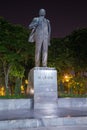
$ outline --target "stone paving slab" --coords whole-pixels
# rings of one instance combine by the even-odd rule
[[[20,129],[22,128],[16,129],[7,129],[10,130],[87,130],[87,126],[83,125],[85,126],[79,126],[81,125],[77,126],[63,126],[51,127],[47,127],[33,128],[28,128]],[[0,130],[1,130],[1,129],[0,128]],[[4,128],[4,130],[5,130],[5,129]]]
[[[31,129],[29,128],[35,128],[39,129],[41,127],[47,127],[45,128],[49,127],[53,127],[64,126],[76,126],[78,125],[82,126],[80,125],[84,126],[83,125],[87,126],[87,117],[62,117],[60,118],[50,118],[36,119],[27,119],[13,120],[0,121],[0,130],[4,130],[4,129],[8,130],[12,129],[16,129],[20,128],[19,129],[27,128]]]
[[[57,114],[55,118],[55,111],[47,110],[39,110],[39,111],[37,110],[33,111],[35,110],[22,109],[18,110],[14,110],[0,111],[0,130],[9,130],[11,129],[18,130],[16,129],[20,130],[24,129],[26,130],[30,129],[28,130],[52,130],[53,127],[53,130],[56,130],[57,127],[63,127],[61,126],[65,127],[66,125],[67,129],[63,129],[66,130],[68,130],[68,125],[69,126],[73,126],[69,129],[71,130],[75,130],[76,129],[72,129],[73,127],[77,127],[77,124],[79,128],[81,127],[84,126],[85,126],[82,130],[87,130],[87,108],[58,108],[57,110]],[[81,129],[77,129],[77,130],[81,130]],[[81,126],[79,127],[79,124]],[[62,129],[63,128],[59,129],[62,130]]]
[[[46,118],[61,117],[84,117],[82,116],[86,117],[87,115],[87,108],[60,108],[53,110],[48,110],[50,109],[46,110],[32,110],[28,109],[30,110],[26,109],[11,110],[8,110],[0,111],[0,118],[1,122],[3,120],[8,120],[17,119],[15,120],[20,119],[33,119],[42,118]]]

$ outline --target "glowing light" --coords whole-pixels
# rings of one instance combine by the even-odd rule
[[[65,74],[64,77],[63,82],[69,82],[72,77],[71,75]]]
[[[30,88],[30,94],[34,94],[34,89],[32,88]]]
[[[4,91],[4,87],[3,88],[2,86],[1,91]]]
[[[4,96],[5,94],[5,89],[6,88],[2,87],[0,89],[0,96]]]
[[[25,80],[25,84],[28,84],[28,80]]]
[[[21,91],[24,91],[24,87],[25,86],[21,85]]]
[[[64,75],[64,78],[65,82],[69,82],[69,76],[68,75]]]

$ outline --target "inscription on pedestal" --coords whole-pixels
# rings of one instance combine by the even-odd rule
[[[57,108],[57,71],[55,70],[46,70],[40,69],[42,70],[34,70],[34,109],[52,109]]]

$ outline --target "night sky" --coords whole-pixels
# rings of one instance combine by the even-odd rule
[[[87,0],[0,0],[0,16],[4,17],[6,19],[12,23],[20,24],[23,25],[28,28],[29,23],[31,22],[33,17],[37,17],[38,16],[38,12],[40,8],[42,8],[46,9],[47,14],[46,17],[47,18],[50,20],[52,29],[52,37],[63,37],[69,34],[74,30],[80,28],[87,27]]]

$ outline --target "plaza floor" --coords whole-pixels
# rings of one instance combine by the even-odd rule
[[[0,111],[0,130],[87,130],[87,108],[77,107],[79,108],[59,108],[55,110],[34,110],[26,109],[10,110],[4,110]]]
[[[33,128],[27,128],[21,129],[23,128],[15,129],[8,129],[11,130],[87,130],[87,126],[82,126],[78,125],[80,126],[63,126],[51,127],[47,127]]]
[[[86,117],[87,115],[87,108],[83,108],[81,107],[79,108],[59,108],[56,110],[32,110],[28,109],[30,110],[26,109],[11,110],[8,110],[0,111],[0,120],[8,120],[17,119],[15,120],[20,119],[27,119],[42,118],[46,118],[61,117]]]

